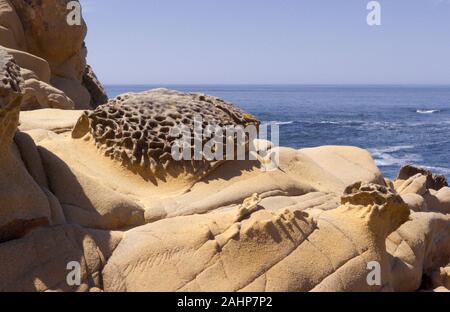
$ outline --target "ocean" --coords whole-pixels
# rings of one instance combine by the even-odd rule
[[[241,85],[137,85],[124,86],[111,85],[105,87],[110,98],[126,92],[139,92],[158,87],[163,87],[186,92],[201,92],[216,96],[233,103],[257,117],[264,123],[276,123],[280,125],[280,145],[295,148],[315,147],[325,145],[349,145],[369,149],[383,174],[392,179],[396,177],[402,165],[413,164],[450,177],[450,87],[438,86],[311,86],[281,85],[271,86]]]

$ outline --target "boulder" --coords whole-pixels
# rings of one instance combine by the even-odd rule
[[[402,180],[397,180],[396,189],[397,192],[402,195],[408,194],[412,194],[423,195],[427,192],[427,176],[424,175],[419,173],[411,177],[403,182],[399,183]]]
[[[21,111],[32,110],[49,108],[64,109],[69,110],[74,109],[74,102],[63,92],[43,82],[36,79],[29,79],[25,81],[24,88],[24,96],[21,107]]]
[[[108,102],[108,97],[104,88],[94,72],[91,66],[87,65],[84,72],[82,80],[83,85],[89,92],[91,96],[91,101],[90,106],[95,109],[99,106]]]
[[[446,177],[441,175],[434,175],[431,171],[421,168],[416,167],[409,165],[405,165],[407,166],[402,167],[397,178],[397,180],[401,181],[405,181],[414,176],[418,174],[426,175],[427,179],[426,188],[428,189],[432,189],[437,191],[444,187],[449,186]]]
[[[421,286],[424,276],[431,277],[435,271],[444,266],[450,262],[450,216],[437,213],[417,213],[413,212],[411,215],[411,220],[402,225],[399,229],[390,235],[386,242],[387,250],[392,257],[391,261],[392,269],[392,285],[394,291],[405,292],[417,291]]]
[[[90,109],[108,101],[103,87],[97,78],[91,67],[86,64],[87,51],[84,41],[87,31],[87,27],[82,17],[80,25],[68,25],[67,18],[69,12],[67,8],[68,0],[0,0],[0,45],[6,47],[21,67],[35,73],[39,82],[29,82],[44,94],[50,92],[54,95],[49,101],[39,100],[43,96],[34,96],[34,102],[25,104],[25,109],[33,109],[50,107],[68,109],[75,107],[79,109]],[[49,84],[53,87],[45,86],[41,83]],[[54,88],[61,90],[56,93]]]
[[[20,117],[20,122],[19,129],[22,131],[38,131],[47,130],[57,134],[67,132],[71,132],[80,117],[83,113],[83,111],[75,110],[47,109],[39,109],[41,110],[27,111],[21,112]]]
[[[73,60],[74,54],[77,58],[77,62],[73,62],[73,70],[77,75],[80,80],[84,71],[85,63],[81,51],[84,47],[84,41],[87,31],[87,26],[82,18],[81,25],[68,25],[67,20],[68,13],[67,6],[68,0],[10,0],[23,26],[28,52],[44,59],[49,63],[53,74],[60,76],[66,73],[55,70],[62,64]]]
[[[409,194],[401,195],[401,196],[404,201],[409,207],[412,211],[417,212],[424,212],[428,211],[428,207],[427,203],[423,197],[417,194],[411,193],[407,193]]]
[[[357,291],[377,291],[390,289],[390,265],[384,242],[387,236],[401,224],[408,220],[409,210],[399,197],[380,186],[361,185],[353,187],[339,208],[328,211],[316,210],[302,211],[285,209],[269,212],[260,205],[260,198],[253,196],[237,208],[219,213],[181,217],[159,221],[127,232],[103,271],[104,291]],[[382,267],[382,285],[372,287],[367,283],[368,263],[376,260]],[[361,203],[370,203],[366,207]]]
[[[22,160],[20,153],[17,148],[13,143],[14,136],[17,130],[20,106],[22,95],[23,80],[20,75],[20,69],[15,63],[12,57],[0,48],[0,243],[21,237],[33,228],[48,224],[50,223],[51,213],[48,199],[39,186],[29,174]]]
[[[87,230],[75,225],[66,225],[39,229],[20,239],[0,244],[0,291],[17,292],[73,291],[88,291],[93,288],[98,289],[102,288],[102,282],[101,271],[122,237],[122,233],[101,231]],[[70,285],[67,281],[73,267],[67,266],[76,261],[80,266],[80,285]]]
[[[13,49],[26,50],[26,43],[24,31],[21,21],[14,8],[10,0],[0,0],[0,45]]]

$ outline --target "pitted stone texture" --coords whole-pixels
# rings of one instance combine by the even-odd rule
[[[396,194],[389,189],[387,187],[375,184],[366,184],[359,182],[347,188],[341,200],[342,205],[350,207],[353,206],[368,207],[367,213],[360,216],[363,218],[369,219],[368,223],[372,228],[374,230],[385,233],[387,235],[392,232],[408,220],[410,214],[410,210],[408,206],[403,200],[400,195]],[[381,219],[386,220],[390,220],[390,222],[377,223],[380,218],[374,218],[375,215],[382,216]]]
[[[128,93],[117,97],[93,111],[86,112],[80,119],[73,132],[73,138],[80,138],[89,135],[93,138],[97,146],[104,151],[105,155],[120,162],[131,170],[141,173],[155,175],[163,175],[168,172],[175,173],[183,172],[196,175],[207,173],[214,165],[212,161],[207,161],[203,155],[197,160],[188,160],[178,161],[175,170],[172,166],[175,161],[172,156],[172,148],[183,133],[187,131],[193,137],[195,127],[206,130],[208,126],[219,126],[223,128],[229,126],[236,126],[259,125],[258,121],[252,116],[242,111],[233,105],[215,97],[199,94],[187,94],[165,89],[156,89],[141,93]],[[191,156],[194,156],[194,142],[190,143]],[[202,146],[212,139],[202,137]],[[201,118],[203,123],[197,122],[196,118]],[[174,135],[178,128],[178,135]]]
[[[12,142],[14,134],[17,130],[20,106],[20,102],[23,83],[20,73],[20,69],[17,65],[12,57],[4,49],[0,48],[0,125],[0,147],[4,147],[9,148]]]
[[[406,181],[411,178],[419,174],[426,176],[426,189],[432,189],[437,191],[444,187],[449,186],[446,177],[441,175],[435,175],[430,171],[422,168],[418,168],[410,165],[408,165],[401,168],[399,175],[397,179],[399,181]]]

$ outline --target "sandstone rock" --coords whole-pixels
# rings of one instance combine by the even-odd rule
[[[108,97],[104,88],[100,81],[98,79],[91,66],[87,65],[84,72],[82,81],[84,86],[89,92],[91,96],[91,101],[90,106],[95,109],[99,106],[108,102]]]
[[[51,81],[51,85],[64,92],[74,103],[75,109],[80,110],[86,110],[91,109],[90,105],[91,99],[90,95],[87,89],[82,85],[81,81],[70,79],[63,77],[56,76],[52,76]]]
[[[50,82],[50,69],[48,63],[42,59],[34,56],[25,52],[4,48],[0,47],[3,50],[13,57],[17,64],[21,67],[20,70],[21,75],[24,80],[24,84],[22,88],[23,93],[23,97],[21,105],[21,110],[31,110],[45,108],[74,109],[74,103],[61,91],[51,86],[46,82]]]
[[[41,81],[34,79],[29,79],[25,81],[24,90],[24,96],[21,107],[21,111],[40,109],[46,108],[69,109],[74,109],[74,104],[72,100],[65,95],[65,93]]]
[[[10,0],[0,0],[0,45],[15,49],[26,50],[26,43],[24,31],[20,20]]]
[[[424,212],[428,211],[428,207],[427,203],[423,197],[417,194],[411,193],[406,194],[401,196],[404,201],[409,207],[412,211],[417,212]]]
[[[176,143],[177,136],[172,135],[174,129],[183,125],[189,130],[194,130],[194,125],[197,117],[202,119],[202,131],[206,129],[205,124],[219,127],[257,125],[257,121],[231,104],[218,99],[196,94],[185,94],[164,89],[158,89],[138,94],[126,94],[118,97],[81,117],[73,132],[73,137],[77,139],[89,136],[98,147],[104,152],[106,156],[119,162],[146,179],[154,180],[158,177],[164,179],[166,175],[180,176],[185,174],[191,175],[196,179],[207,174],[215,165],[213,161],[206,160],[206,156],[202,154],[202,159],[191,161],[187,160],[179,161],[174,161],[172,154],[172,149]],[[212,138],[201,138],[203,145],[209,142]],[[190,148],[191,156],[195,153],[194,144]],[[224,156],[225,151],[219,156]]]
[[[432,286],[433,288],[437,288],[442,287],[448,290],[450,289],[450,263],[448,266],[439,268],[439,269],[432,273],[431,278]]]
[[[435,175],[428,170],[422,168],[418,168],[413,166],[408,165],[401,168],[399,175],[397,179],[401,181],[405,181],[414,176],[418,174],[426,175],[427,180],[426,189],[432,189],[437,191],[444,187],[449,186],[447,180],[445,176]]]
[[[102,288],[101,270],[121,239],[122,234],[118,232],[88,231],[77,226],[66,225],[57,227],[39,229],[18,240],[0,244],[0,291],[42,292],[47,291],[87,291],[92,287]],[[71,271],[68,267],[68,264],[75,261],[80,264],[81,272],[81,286],[70,286],[67,282],[67,277]]]
[[[450,214],[450,188],[446,187],[444,187],[437,191],[429,190],[423,197],[427,205],[428,209],[428,211],[441,213],[446,214]]]
[[[403,195],[408,194],[413,194],[424,195],[427,191],[427,176],[424,175],[419,173],[419,174],[413,176],[408,179],[402,183],[398,185],[398,183],[396,189],[398,193]]]
[[[403,225],[395,232],[390,235],[387,241],[387,250],[392,256],[392,280],[393,290],[398,291],[416,291],[420,288],[422,281],[422,277],[425,275],[431,276],[436,270],[450,262],[450,216],[436,213],[412,213],[411,220]]]
[[[20,112],[20,123],[19,128],[21,131],[42,130],[48,130],[57,133],[71,132],[73,128],[76,124],[78,120],[83,113],[83,111],[71,111],[55,109],[40,109],[40,110]]]
[[[22,161],[20,154],[12,143],[18,124],[20,104],[22,97],[21,89],[23,86],[23,81],[20,75],[20,69],[15,63],[11,56],[0,48],[0,242],[2,242],[21,237],[30,230],[36,227],[48,224],[50,221],[50,212],[49,203],[45,195],[27,171]]]
[[[14,49],[4,48],[11,56],[13,56],[16,62],[22,69],[26,69],[35,74],[34,78],[48,84],[50,81],[51,76],[51,72],[50,67],[47,61],[41,58],[26,52]]]
[[[69,185],[76,175],[77,188],[66,187],[76,193],[81,189],[93,205],[88,205],[77,202],[76,207],[89,207],[89,211],[96,215],[96,228],[109,209],[101,204],[103,200],[93,182],[87,181],[101,181],[103,187],[110,190],[104,193],[118,194],[126,198],[132,210],[137,206],[145,208],[145,222],[153,222],[164,218],[210,212],[216,210],[231,209],[253,194],[258,192],[268,209],[282,206],[276,203],[276,198],[284,198],[283,202],[297,203],[294,207],[301,210],[314,207],[327,210],[338,207],[338,199],[348,184],[357,181],[384,183],[380,173],[369,153],[360,149],[347,147],[326,147],[299,151],[285,148],[273,148],[280,157],[280,169],[264,172],[259,161],[229,161],[213,167],[199,182],[197,177],[185,179],[169,176],[157,181],[147,179],[141,175],[136,175],[120,162],[100,155],[98,151],[105,151],[107,144],[98,144],[99,150],[93,142],[91,122],[84,116],[79,121],[72,134],[76,139],[67,138],[66,129],[60,123],[70,126],[74,121],[75,112],[49,110],[40,112],[22,112],[21,128],[30,134],[45,153],[45,161],[49,167],[48,174],[56,185]],[[176,92],[164,90],[156,90],[139,95],[125,95],[123,101],[132,101],[136,97],[150,98],[164,106],[175,99],[185,103],[201,104],[206,107],[215,101],[221,105],[226,102],[200,95],[183,95]],[[326,162],[335,162],[340,171],[335,172]],[[69,169],[62,170],[54,162],[64,163]],[[67,190],[63,189],[56,195],[64,197]],[[234,117],[230,121],[239,120],[239,113],[233,113]],[[96,113],[100,116],[105,108],[101,106]],[[257,143],[257,146],[264,149],[270,145]],[[54,130],[48,133],[38,129]],[[341,172],[350,172],[340,178]],[[116,145],[122,149],[120,139]],[[315,159],[306,155],[311,152]],[[100,209],[101,213],[96,214],[95,209]],[[108,120],[102,117],[101,124]],[[241,113],[241,117],[250,118]],[[82,225],[88,224],[83,220]]]
[[[328,194],[320,192],[312,192],[305,195],[299,196],[274,196],[268,197],[262,200],[260,204],[263,207],[268,210],[277,210],[283,208],[302,211],[309,209],[331,210],[337,208],[340,203],[340,199],[334,194]]]
[[[439,203],[439,207],[438,210],[443,213],[450,214],[450,188],[448,187],[443,187],[438,191],[436,195],[435,195]]]
[[[52,69],[53,74],[59,75],[62,73],[54,72],[55,67],[68,61],[75,55],[80,56],[78,63],[73,65],[78,68],[78,73],[80,80],[84,70],[85,62],[78,53],[84,48],[83,42],[86,35],[87,28],[83,19],[81,25],[68,25],[67,20],[68,11],[67,6],[68,0],[10,0],[23,26],[27,45],[27,51],[48,61]]]
[[[85,22],[81,19],[81,25],[68,25],[67,20],[68,13],[67,6],[69,0],[0,0],[0,44],[10,49],[20,66],[34,72],[43,83],[49,84],[66,94],[77,109],[89,109],[105,102],[105,93],[103,88],[90,67],[86,63],[87,50],[84,41],[87,30]],[[69,108],[73,105],[67,105],[67,99],[53,97],[53,104],[45,107]],[[62,101],[58,105],[54,101]]]
[[[102,181],[95,178],[96,176],[80,174],[75,169],[71,169],[55,155],[47,150],[40,148],[40,153],[48,179],[50,189],[60,201],[67,222],[84,226],[90,228],[109,230],[121,230],[145,224],[144,223],[144,210],[136,203],[121,194],[103,186]]]
[[[361,196],[359,190],[354,190],[354,200],[349,193],[345,204],[337,209],[329,211],[314,210],[310,213],[290,210],[272,212],[262,209],[251,209],[252,213],[241,219],[243,209],[248,210],[246,205],[225,212],[176,218],[157,222],[127,232],[103,271],[105,291],[290,291],[329,291],[374,290],[389,289],[389,270],[383,270],[383,286],[368,286],[367,281],[367,262],[378,261],[385,268],[389,268],[389,259],[385,251],[384,242],[387,235],[408,219],[409,210],[398,197],[381,188],[366,186]],[[370,206],[360,206],[360,198],[373,198]],[[341,248],[333,248],[337,243]]]

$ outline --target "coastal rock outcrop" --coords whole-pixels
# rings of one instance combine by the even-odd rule
[[[50,210],[49,203],[46,196],[29,174],[13,142],[19,119],[19,113],[22,96],[23,80],[20,74],[20,69],[15,62],[13,58],[4,51],[0,49],[0,173],[0,243],[23,236],[30,230],[36,227],[50,223]]]
[[[87,89],[91,96],[90,106],[95,109],[100,105],[108,103],[108,97],[106,91],[104,87],[97,77],[90,65],[87,65],[83,74],[82,80],[83,86]]]
[[[416,167],[409,165],[405,165],[407,166],[402,167],[396,180],[396,185],[400,185],[409,179],[419,174],[426,177],[426,188],[438,191],[444,187],[449,187],[446,177],[441,175],[436,175],[428,170],[421,168]]]
[[[68,0],[0,0],[0,291],[189,291],[450,291],[450,188],[445,177],[417,167],[404,166],[395,181],[385,180],[368,151],[356,147],[328,146],[301,149],[285,148],[256,137],[259,120],[230,103],[213,96],[162,89],[123,94],[111,100],[91,67],[85,63],[87,51],[84,41],[87,30],[84,20],[78,25],[67,24]],[[176,158],[174,153],[178,148],[181,155],[188,158]],[[244,146],[245,156],[237,153]]]
[[[122,238],[122,234],[118,232],[111,232],[88,230],[76,225],[63,225],[50,228],[40,228],[20,239],[0,244],[0,291],[29,292],[64,291],[68,292],[81,291],[85,292],[103,288],[101,272],[108,259]],[[74,281],[70,281],[70,272],[76,268],[80,269],[79,279],[74,274]]]
[[[416,291],[422,289],[444,289],[447,284],[445,269],[450,261],[450,220],[447,210],[450,188],[431,189],[425,174],[417,173],[401,182],[387,183],[368,152],[354,147],[329,146],[297,150],[273,146],[270,142],[255,141],[256,154],[267,148],[280,159],[275,169],[266,171],[261,160],[222,161],[207,172],[185,181],[168,176],[155,182],[129,167],[134,163],[141,168],[135,146],[141,140],[170,140],[150,130],[174,127],[186,117],[188,129],[193,130],[195,124],[189,116],[199,112],[209,121],[230,125],[259,124],[256,119],[228,103],[213,97],[159,89],[137,94],[125,94],[91,112],[52,110],[21,112],[20,131],[16,133],[18,124],[23,82],[18,68],[10,55],[4,53],[3,76],[10,80],[1,90],[2,144],[0,191],[8,206],[2,205],[0,229],[0,290],[63,291],[401,291]],[[79,261],[82,273],[81,286],[69,286],[66,280],[68,261]],[[380,269],[380,283],[368,283],[369,265],[376,263]],[[180,165],[173,161],[164,166],[159,157],[155,162],[167,171]],[[136,159],[115,157],[115,149],[131,153]],[[39,251],[42,262],[33,260],[32,251]],[[26,261],[15,260],[25,251],[29,256]],[[126,137],[132,138],[132,145],[121,144]],[[113,147],[113,153],[104,155],[109,147]],[[146,126],[154,119],[156,127]],[[49,242],[41,252],[43,240]]]
[[[170,174],[177,177],[185,173],[200,177],[208,173],[215,164],[211,161],[207,161],[206,156],[202,154],[200,159],[194,159],[195,150],[194,145],[195,135],[200,139],[201,147],[212,139],[194,133],[196,127],[203,133],[207,125],[221,127],[240,126],[244,128],[249,125],[257,126],[259,122],[249,114],[243,112],[234,106],[219,99],[195,94],[185,94],[164,89],[158,89],[138,94],[124,94],[82,116],[73,131],[72,137],[86,139],[87,134],[105,154],[130,169],[149,179]],[[175,162],[171,151],[185,131],[189,131],[189,139],[188,144],[190,159],[181,159]],[[223,150],[219,156],[225,157],[227,151]],[[186,147],[179,145],[180,149]]]
[[[259,198],[254,196],[248,199],[240,206],[226,212],[175,218],[157,222],[127,232],[103,271],[105,290],[110,291],[324,291],[375,291],[391,289],[390,263],[385,247],[385,238],[400,225],[408,220],[409,210],[398,195],[391,193],[384,187],[376,185],[364,185],[360,183],[349,189],[339,208],[330,211],[312,210],[306,212],[285,209],[269,212],[259,205]],[[374,287],[367,284],[367,263],[374,261],[382,265],[382,284]]]
[[[84,41],[88,29],[82,17],[80,25],[71,25],[66,21],[69,13],[67,8],[68,0],[34,0],[30,1],[20,0],[0,0],[0,46],[7,48],[9,53],[14,56],[19,66],[31,72],[32,80],[27,83],[27,95],[24,99],[23,109],[51,108],[70,109],[88,109],[105,103],[106,93],[90,67],[86,63],[87,50]]]

